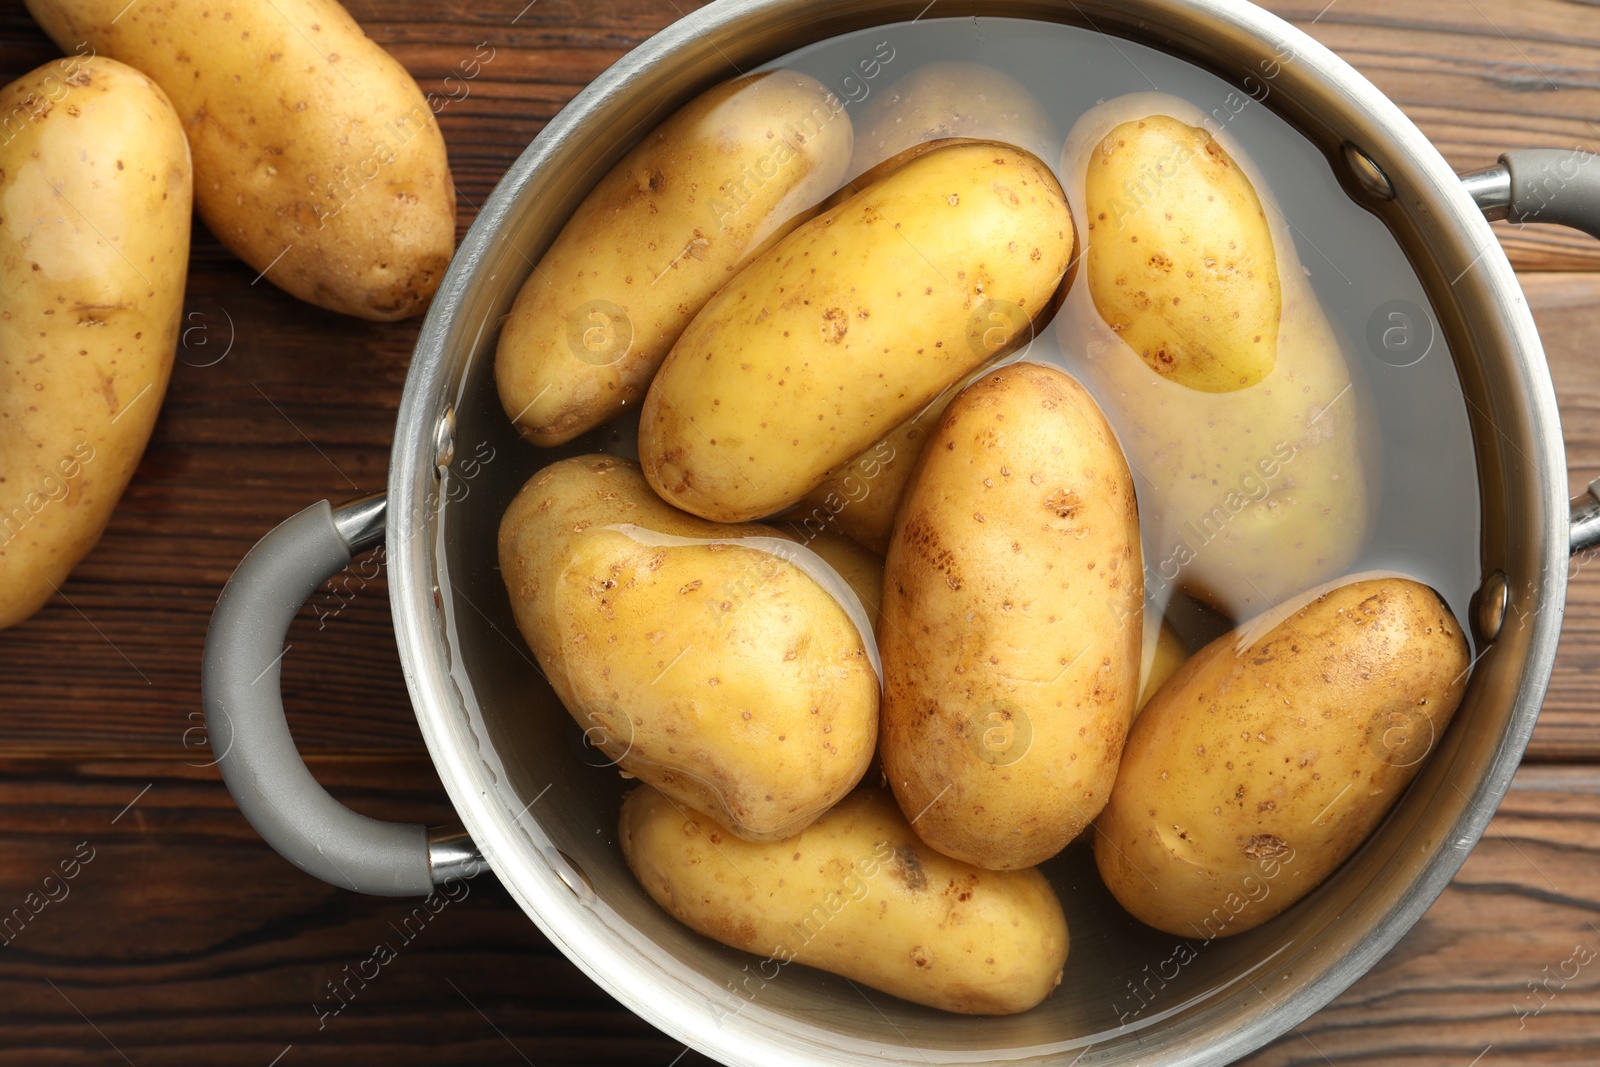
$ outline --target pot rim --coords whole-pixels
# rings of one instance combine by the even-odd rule
[[[556,946],[610,994],[653,1026],[727,1063],[741,1065],[844,1063],[885,1056],[883,1048],[850,1047],[843,1035],[824,1053],[799,1049],[775,1015],[755,1006],[736,1015],[719,1009],[666,966],[665,952],[650,953],[590,921],[590,902],[540,835],[502,810],[483,783],[486,772],[452,675],[436,575],[442,568],[442,525],[427,504],[434,489],[437,427],[458,398],[467,365],[488,324],[469,337],[465,309],[493,264],[510,215],[540,175],[580,142],[592,117],[628,98],[650,68],[682,50],[717,48],[717,37],[795,6],[793,0],[718,0],[667,27],[617,61],[562,109],[505,173],[464,237],[422,326],[399,412],[389,478],[388,538],[390,595],[400,659],[422,733],[441,779],[474,842],[512,896]],[[1392,101],[1334,53],[1283,19],[1241,0],[1148,0],[1138,6],[1177,21],[1204,21],[1263,49],[1292,45],[1298,75],[1311,76],[1346,113],[1365,119],[1391,159],[1404,160],[1411,184],[1440,227],[1454,228],[1461,251],[1474,253],[1458,303],[1479,302],[1498,330],[1487,342],[1503,349],[1524,389],[1519,415],[1528,432],[1517,451],[1531,463],[1530,517],[1538,520],[1537,588],[1509,719],[1500,743],[1451,829],[1404,893],[1367,922],[1360,939],[1289,996],[1241,1021],[1213,1019],[1193,1027],[1201,1039],[1168,1063],[1221,1064],[1245,1055],[1313,1014],[1361,976],[1405,934],[1446,887],[1486,827],[1517,768],[1550,677],[1564,601],[1567,524],[1565,458],[1554,394],[1531,313],[1496,236],[1443,157]],[[1105,5],[1025,0],[1014,7],[1057,11],[1055,20],[1098,30],[1108,22],[1123,30],[1133,18]],[[940,1050],[905,1062],[981,1062],[990,1054]],[[980,5],[947,0],[935,17],[972,13]],[[808,9],[843,10],[846,0],[808,0]],[[1016,1050],[1007,1062],[1025,1062],[1045,1050]],[[1159,46],[1191,58],[1167,38]],[[791,49],[832,32],[789,42]],[[914,13],[920,2],[897,5]]]

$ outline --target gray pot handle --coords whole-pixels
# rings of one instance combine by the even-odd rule
[[[1584,149],[1525,149],[1502,153],[1497,165],[1463,176],[1464,184],[1489,219],[1566,225],[1600,238],[1600,157]]]
[[[345,808],[317,783],[297,751],[286,722],[279,686],[284,637],[299,608],[322,583],[347,567],[356,553],[382,542],[384,536],[385,496],[377,493],[333,508],[323,500],[283,522],[259,541],[240,564],[220,596],[206,640],[202,682],[207,734],[225,783],[246,818],[271,847],[299,867],[333,885],[372,895],[425,896],[447,880],[474,876],[485,867],[481,856],[461,831],[431,835],[425,826],[377,821]]]

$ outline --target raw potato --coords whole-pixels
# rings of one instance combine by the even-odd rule
[[[815,79],[795,71],[775,71],[724,82],[691,101],[621,160],[580,205],[523,286],[501,336],[496,357],[496,378],[503,406],[525,437],[539,445],[558,445],[605,422],[640,400],[669,350],[697,312],[749,260],[811,216],[844,176],[853,140],[851,121],[838,98]]]
[[[251,269],[300,299],[342,313],[383,322],[405,318],[426,309],[455,248],[455,191],[434,111],[404,68],[368,37],[334,0],[272,0],[268,3],[171,0],[128,4],[127,0],[25,0],[30,13],[64,51],[87,47],[144,71],[166,91],[183,122],[193,152],[195,205],[208,228]],[[464,78],[474,77],[493,52],[464,61]]]
[[[1163,618],[1159,625],[1153,658],[1147,673],[1141,685],[1140,695],[1134,713],[1135,722],[1151,698],[1188,658],[1188,651],[1175,629]],[[1147,626],[1150,617],[1146,615]]]
[[[191,183],[189,152],[178,117],[162,90],[142,74],[109,59],[69,57],[43,66],[0,91],[6,138],[0,146],[0,629],[32,616],[95,544],[136,467],[157,417],[173,361],[180,323],[190,235]]]
[[[801,500],[795,519],[833,525],[843,534],[877,555],[886,554],[896,514],[925,442],[952,400],[984,370],[980,369],[948,386],[930,404],[843,466],[829,472],[821,483]]]
[[[990,372],[954,400],[931,439],[899,513],[886,565],[880,639],[885,679],[880,751],[890,783],[921,838],[947,855],[994,870],[1028,867],[1054,855],[1085,828],[1106,802],[1139,692],[1143,573],[1133,481],[1112,431],[1085,389],[1059,370],[1025,362]]]
[[[991,66],[967,61],[944,61],[924,65],[873,96],[863,112],[849,173],[856,176],[920,143],[951,137],[981,138],[1021,147],[1042,158],[1052,158],[1061,144],[1048,115],[1037,99],[1019,82]]]
[[[1074,237],[1068,210],[1049,167],[1020,149],[970,142],[941,148],[916,159],[861,194],[807,222],[747,268],[703,309],[672,350],[647,394],[640,426],[640,459],[651,484],[669,503],[711,520],[739,521],[780,512],[821,483],[830,470],[847,462],[933,400],[948,385],[987,360],[1050,303],[1071,259]],[[996,311],[1004,325],[994,337]]]
[[[1236,620],[1253,617],[1268,607],[1346,572],[1363,547],[1381,491],[1378,427],[1364,382],[1357,377],[1303,270],[1286,223],[1251,161],[1224,132],[1214,137],[1268,210],[1281,306],[1275,364],[1256,384],[1219,394],[1190,388],[1150,368],[1097,312],[1087,284],[1070,290],[1055,323],[1070,366],[1101,399],[1134,468],[1141,474],[1141,511],[1155,599],[1174,585]],[[1167,122],[1128,129],[1127,122],[1166,114],[1196,128],[1208,121],[1197,108],[1167,95],[1149,93],[1116,99],[1086,114],[1070,136],[1062,164],[1072,204],[1082,203],[1085,177],[1107,132],[1120,127],[1131,146],[1142,135],[1164,139]],[[1197,161],[1193,158],[1160,185],[1138,173],[1125,173],[1122,181],[1151,188],[1150,201],[1123,225],[1171,208],[1176,226],[1182,204],[1163,199],[1183,191]],[[1115,237],[1113,221],[1079,217],[1089,243]],[[1140,254],[1182,262],[1186,245],[1152,246]],[[1241,291],[1261,297],[1263,252],[1252,254],[1258,275]],[[1197,284],[1182,304],[1209,299]],[[1241,321],[1257,313],[1249,306],[1240,307]]]
[[[714,525],[675,511],[655,498],[635,464],[605,456],[586,456],[555,463],[535,474],[509,506],[499,530],[499,560],[517,623],[556,693],[595,746],[630,773],[753,840],[777,839],[797,833],[854,787],[875,751],[879,690],[869,618],[855,619],[825,587],[788,559],[803,550],[771,527]]]
[[[1250,181],[1208,131],[1165,115],[1154,114],[1117,125],[1088,155],[1083,206],[1096,235],[1086,250],[1088,290],[1099,315],[1154,371],[1179,384],[1207,392],[1227,392],[1258,384],[1276,363],[1282,298],[1270,223]]]
[[[883,572],[883,559],[847,537],[826,529],[814,530],[804,523],[783,522],[777,528],[808,548],[834,569],[857,596],[876,632],[881,607]]]
[[[1460,702],[1470,661],[1467,643],[1449,609],[1432,590],[1406,578],[1386,576],[1354,581],[1285,605],[1207,646],[1186,663],[1149,704],[1131,734],[1110,803],[1098,821],[1095,854],[1102,877],[1117,899],[1139,920],[1178,936],[1209,938],[1248,930],[1285,911],[1341,864],[1374,829],[1421,766]]]
[[[725,836],[715,823],[647,787],[634,790],[624,802],[619,832],[624,855],[643,888],[671,915],[707,937],[767,958],[760,975],[794,961],[824,969],[910,1001],[957,1013],[999,1015],[1025,1011],[1042,1001],[1059,984],[1068,949],[1068,927],[1053,889],[1037,870],[994,872],[960,863],[921,845],[888,791],[859,789],[793,840],[757,845]]]

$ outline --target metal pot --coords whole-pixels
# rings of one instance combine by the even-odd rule
[[[1161,961],[1148,941],[1083,956],[1096,931],[1074,927],[1074,958],[1065,985],[1038,1010],[1003,1019],[938,1014],[803,967],[757,973],[751,958],[700,938],[664,914],[634,882],[615,844],[617,774],[585,765],[571,725],[519,641],[495,565],[495,529],[508,498],[548,455],[521,445],[500,409],[490,371],[498,325],[536,258],[589,188],[641,136],[707,84],[813,41],[923,14],[928,0],[722,0],[673,25],[622,59],[566,106],[508,172],[466,235],[420,333],[398,420],[387,493],[332,508],[324,501],[278,526],[247,556],[220,599],[207,644],[203,682],[208,728],[227,786],[266,841],[306,871],[367,894],[415,895],[488,866],[552,941],[614,996],[653,1025],[731,1065],[1021,1063],[1223,1064],[1257,1048],[1311,1015],[1368,970],[1419,918],[1450,881],[1490,820],[1518,765],[1548,683],[1562,618],[1568,555],[1600,543],[1600,502],[1591,493],[1570,509],[1556,404],[1534,321],[1485,216],[1564,222],[1600,232],[1600,169],[1575,152],[1513,153],[1491,168],[1461,179],[1399,109],[1339,58],[1282,20],[1239,0],[940,0],[939,16],[983,14],[1065,22],[1152,44],[1242,86],[1288,47],[1297,58],[1275,74],[1274,107],[1324,152],[1398,237],[1430,297],[1469,404],[1482,497],[1482,587],[1472,609],[1481,654],[1455,723],[1389,819],[1337,874],[1275,922],[1210,946],[1166,982],[1153,1009],[1122,1025],[1106,992]],[[386,539],[397,643],[422,734],[466,830],[446,837],[368,819],[339,806],[312,778],[292,746],[278,692],[282,639],[300,603],[359,551]],[[528,714],[529,691],[547,694],[550,714]]]

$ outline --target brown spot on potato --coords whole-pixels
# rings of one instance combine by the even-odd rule
[[[927,888],[927,876],[914,846],[907,844],[894,847],[894,870],[908,891],[917,892]]]
[[[1291,851],[1289,844],[1277,835],[1268,833],[1255,835],[1248,839],[1240,849],[1241,853],[1253,860],[1279,857]]]
[[[1070,519],[1074,517],[1081,506],[1081,501],[1076,492],[1058,488],[1046,497],[1044,503],[1045,507],[1054,512],[1059,518]]]
[[[834,344],[842,343],[849,330],[849,320],[845,311],[835,306],[824,311],[822,315],[821,338],[825,343]]]

